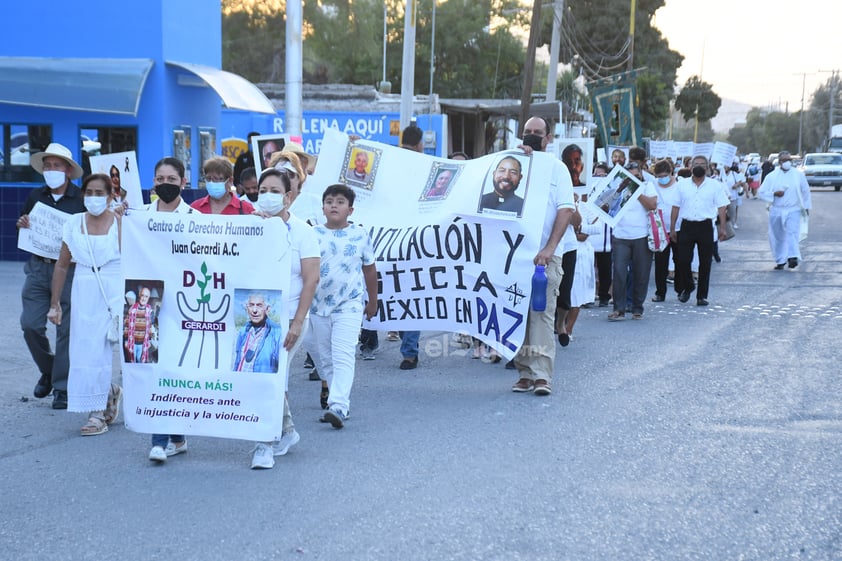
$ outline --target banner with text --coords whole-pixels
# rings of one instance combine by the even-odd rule
[[[133,432],[203,435],[267,441],[280,437],[287,372],[283,342],[288,330],[287,300],[291,267],[288,230],[281,218],[263,219],[253,216],[228,216],[134,211],[123,218],[122,262],[126,293],[123,346],[126,426]]]
[[[372,240],[377,267],[379,297],[377,314],[368,327],[375,329],[464,331],[494,346],[509,359],[522,344],[534,270],[533,258],[538,253],[551,182],[570,181],[566,168],[550,154],[538,153],[529,158],[520,150],[493,154],[471,161],[446,160],[374,142],[358,140],[352,143],[344,133],[328,130],[324,137],[316,171],[304,189],[318,195],[330,184],[345,183],[356,192],[355,210],[350,219],[366,228]]]

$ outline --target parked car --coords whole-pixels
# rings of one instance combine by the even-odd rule
[[[842,154],[836,153],[809,153],[805,155],[803,164],[800,168],[805,175],[810,186],[833,186],[836,192],[842,190]]]

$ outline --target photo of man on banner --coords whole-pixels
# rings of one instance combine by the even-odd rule
[[[478,209],[479,213],[488,212],[492,214],[503,216],[507,215],[519,218],[522,213],[528,182],[528,178],[523,170],[529,165],[524,165],[524,160],[529,160],[521,153],[506,153],[489,169],[480,200]],[[524,196],[519,196],[517,192],[521,184],[525,185],[521,192]]]
[[[589,187],[587,194],[587,208],[609,226],[614,227],[622,217],[629,203],[637,199],[641,191],[637,188],[643,183],[630,170],[616,165],[606,177],[596,178]],[[634,163],[630,165],[638,165]]]
[[[421,201],[435,201],[445,199],[451,188],[458,176],[461,170],[461,166],[436,162],[433,165],[424,189],[419,199]]]
[[[349,144],[345,154],[342,176],[337,180],[352,187],[357,187],[369,190],[373,189],[377,171],[380,162],[381,150],[373,147],[353,144]]]

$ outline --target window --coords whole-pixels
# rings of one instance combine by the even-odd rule
[[[36,183],[42,181],[41,175],[30,167],[30,157],[32,153],[43,151],[52,140],[52,126],[48,125],[14,124],[5,124],[0,124],[0,182],[29,182]]]
[[[137,127],[110,127],[91,125],[79,127],[80,141],[82,149],[82,165],[85,175],[91,174],[90,157],[101,155],[133,151],[137,152]]]

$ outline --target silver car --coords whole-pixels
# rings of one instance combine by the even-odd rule
[[[805,155],[803,163],[800,169],[805,175],[810,187],[833,186],[836,192],[842,188],[842,154],[836,153],[809,153]]]

